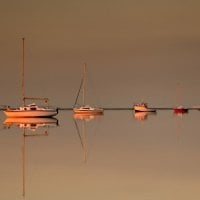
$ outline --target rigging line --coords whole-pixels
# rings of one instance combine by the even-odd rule
[[[73,107],[75,107],[77,104],[78,99],[80,92],[81,91],[84,80],[84,78],[82,78],[81,83],[79,88],[78,93],[76,97],[76,99]]]
[[[82,139],[80,132],[80,130],[76,120],[74,119],[75,126],[78,134],[78,136],[80,140],[82,148],[84,149],[84,147]]]

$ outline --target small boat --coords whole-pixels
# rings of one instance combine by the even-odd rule
[[[82,78],[80,87],[77,95],[73,109],[73,111],[75,114],[84,115],[103,115],[104,110],[103,109],[103,108],[92,107],[88,105],[85,105],[85,99],[86,83],[86,64],[84,64],[83,78]],[[83,101],[81,106],[78,106],[77,103],[81,90],[82,90]]]
[[[24,71],[24,44],[25,38],[22,38],[23,47],[22,50],[23,48],[22,56],[23,54],[22,65],[22,84],[21,82],[22,90],[22,98],[23,106],[17,108],[13,108],[9,107],[9,106],[4,109],[4,112],[7,117],[52,117],[58,114],[58,109],[56,108],[51,108],[48,106],[40,107],[33,103],[29,105],[26,105],[26,100],[41,100],[45,102],[46,103],[48,103],[48,98],[34,98],[26,97],[25,94],[25,90]]]
[[[136,112],[156,112],[156,109],[148,108],[148,104],[144,102],[140,102],[142,103],[136,104],[134,105],[133,108],[135,111]]]
[[[183,106],[179,106],[174,108],[174,113],[177,114],[181,114],[188,113],[188,108],[184,108]]]

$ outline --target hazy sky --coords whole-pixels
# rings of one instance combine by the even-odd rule
[[[26,71],[26,90],[27,96],[49,97],[52,104],[64,107],[72,106],[74,102],[80,82],[83,62],[87,62],[88,70],[87,93],[87,103],[103,106],[131,106],[133,102],[144,100],[155,106],[173,106],[177,104],[192,105],[200,104],[199,86],[200,82],[199,77],[200,28],[199,23],[200,15],[199,10],[200,4],[198,0],[119,0],[87,0],[83,1],[71,0],[36,0],[22,1],[0,0],[0,22],[1,26],[0,49],[0,63],[1,71],[0,75],[1,93],[0,104],[16,105],[20,103],[20,79],[21,37],[25,37],[26,57],[25,65]]]

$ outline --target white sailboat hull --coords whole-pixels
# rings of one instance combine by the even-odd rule
[[[99,115],[103,114],[103,109],[99,108],[92,108],[88,109],[80,108],[74,108],[73,110],[75,114],[90,115]]]
[[[19,117],[52,117],[58,114],[58,111],[55,109],[38,110],[28,110],[28,111],[16,109],[16,110],[11,109],[13,110],[4,110],[5,115],[8,117],[16,117],[14,118]]]
[[[137,112],[154,112],[157,110],[149,108],[142,106],[138,106],[136,105],[132,108]]]

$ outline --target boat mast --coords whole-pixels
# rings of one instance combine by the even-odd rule
[[[86,63],[84,63],[84,67],[83,76],[83,105],[85,105],[85,94],[86,80]]]
[[[24,46],[25,38],[22,38],[22,44],[23,42],[22,51],[22,66],[21,66],[22,80],[21,84],[22,90],[22,98],[23,106],[25,106],[25,89],[24,74],[24,56],[25,58]]]
[[[84,79],[83,81],[83,77],[82,77],[80,86],[78,92],[78,94],[77,94],[75,102],[73,107],[75,107],[77,104],[78,98],[80,94],[81,89],[82,89]]]
[[[85,105],[85,92],[86,80],[85,82],[86,76],[86,63],[84,63],[83,75],[82,76],[81,83],[79,88],[78,93],[76,97],[76,99],[73,107],[75,107],[77,104],[78,99],[80,94],[81,91],[82,93],[82,99],[83,97],[82,102],[83,100],[82,105]]]

